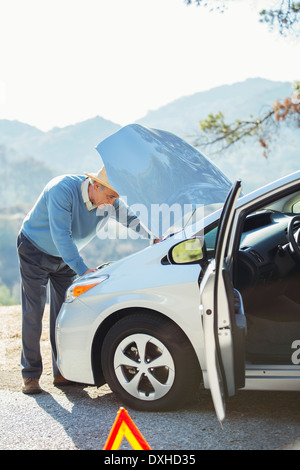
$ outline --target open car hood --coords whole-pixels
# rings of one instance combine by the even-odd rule
[[[188,211],[200,206],[224,202],[231,186],[230,180],[204,155],[180,138],[169,132],[149,128],[136,124],[132,124],[124,127],[98,144],[96,148],[100,155],[105,166],[109,183],[113,186],[123,200],[136,212],[140,219],[155,235],[160,237],[166,226],[152,220],[153,207],[157,213],[158,207],[180,207],[183,215]],[[174,211],[175,219],[179,212]],[[171,226],[176,220],[170,220]]]

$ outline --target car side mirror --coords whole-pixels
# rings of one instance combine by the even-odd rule
[[[204,251],[203,247],[204,243],[203,239],[199,238],[194,238],[192,239],[184,240],[179,243],[171,248],[168,255],[169,261],[173,264],[185,264],[200,261],[204,258]]]

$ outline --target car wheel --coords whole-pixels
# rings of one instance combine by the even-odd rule
[[[104,341],[101,354],[102,367],[105,379],[110,387],[120,398],[125,404],[135,409],[148,411],[172,409],[184,403],[192,391],[199,376],[197,373],[199,369],[195,355],[190,344],[185,336],[176,325],[167,320],[154,314],[137,313],[123,318],[116,323],[109,331]]]

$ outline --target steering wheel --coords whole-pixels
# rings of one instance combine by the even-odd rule
[[[289,247],[292,254],[292,255],[296,255],[299,259],[300,257],[300,227],[296,228],[295,229],[295,225],[300,223],[300,215],[297,215],[292,218],[289,222],[287,236],[288,234]]]

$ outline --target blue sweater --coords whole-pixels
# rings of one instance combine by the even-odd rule
[[[78,275],[82,275],[88,268],[79,252],[91,239],[95,237],[98,224],[103,225],[109,214],[107,210],[101,216],[96,208],[89,212],[84,202],[81,191],[81,186],[86,177],[82,175],[65,175],[55,178],[47,184],[34,206],[25,218],[21,229],[25,236],[40,250],[50,255],[61,257]],[[144,232],[143,235],[150,238],[151,234],[145,229],[140,230],[140,224],[132,223],[134,219],[138,221],[137,217],[128,210],[128,215],[125,226],[134,225],[134,229],[138,232]],[[116,199],[113,207],[118,211],[121,205],[126,205],[120,199]]]

